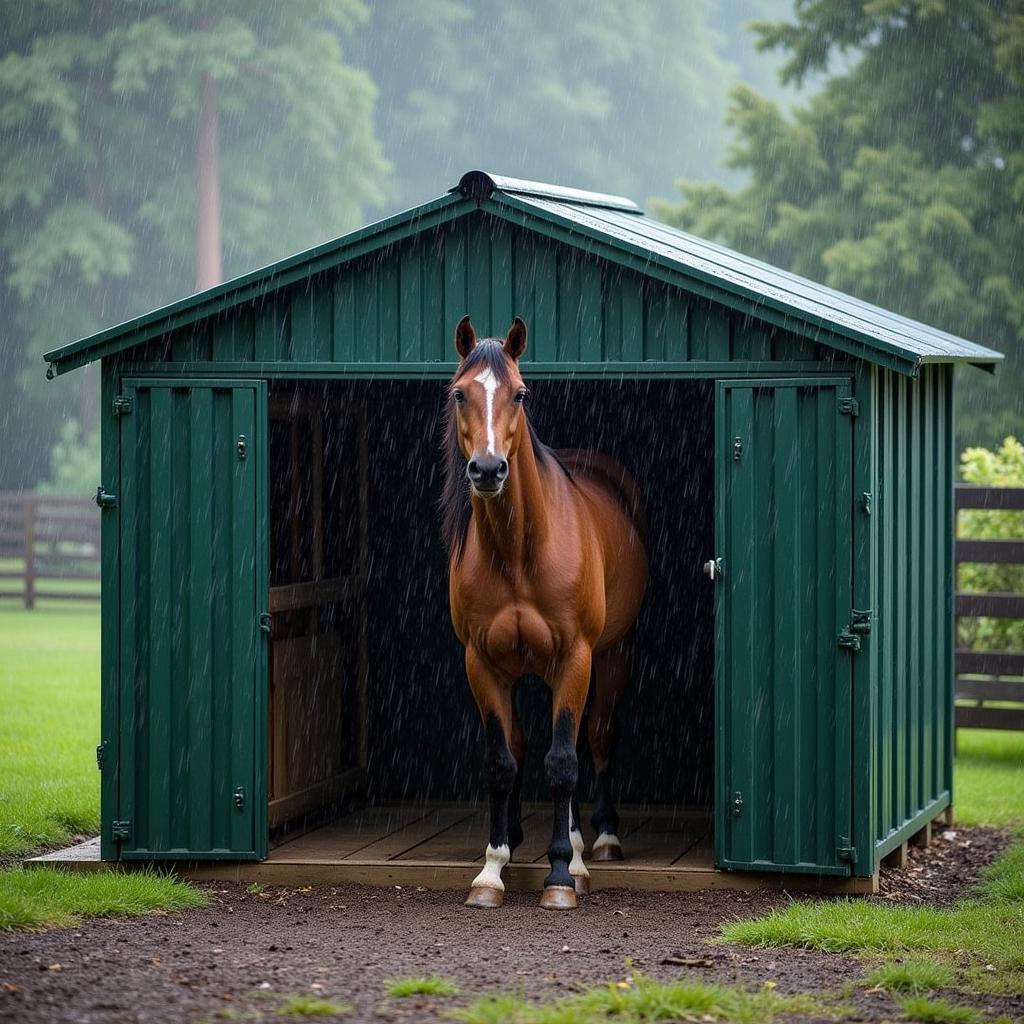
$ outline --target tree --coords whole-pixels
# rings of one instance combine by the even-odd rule
[[[0,343],[30,392],[41,379],[40,354],[49,347],[87,334],[202,287],[342,233],[360,223],[364,206],[380,202],[387,168],[371,122],[376,92],[367,74],[344,61],[341,44],[367,17],[361,0],[162,0],[46,0],[30,5],[6,5],[1,18],[7,50],[0,61],[0,209],[5,227],[0,235],[0,272],[16,316],[4,319]],[[96,379],[78,376],[83,437],[95,424]]]
[[[996,444],[1006,433],[1021,433],[1024,372],[1024,224],[1024,0],[798,0],[793,22],[758,25],[761,47],[785,52],[782,82],[800,84],[810,74],[827,74],[822,90],[788,116],[748,87],[735,88],[727,121],[734,133],[730,165],[749,174],[748,184],[734,191],[710,183],[680,182],[681,204],[657,203],[656,212],[663,219],[824,283],[1006,352],[1009,358],[994,382],[973,370],[959,381],[958,442]]]
[[[381,129],[388,153],[396,162],[395,192],[406,204],[429,198],[440,182],[452,183],[470,168],[626,194],[640,200],[665,191],[679,172],[694,175],[718,172],[723,150],[727,87],[739,74],[739,66],[724,51],[751,58],[737,42],[737,24],[765,12],[787,9],[790,0],[744,0],[726,5],[720,0],[651,0],[642,4],[624,4],[615,0],[568,0],[555,4],[539,0],[376,0],[368,26],[353,39],[353,57],[368,67],[381,88]]]

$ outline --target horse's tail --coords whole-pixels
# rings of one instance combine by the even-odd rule
[[[629,517],[643,545],[647,545],[647,524],[645,506],[641,490],[630,473],[619,461],[608,455],[599,452],[576,449],[560,449],[555,452],[556,457],[571,474],[577,473],[603,482],[618,500]]]

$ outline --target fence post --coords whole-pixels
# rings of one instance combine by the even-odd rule
[[[35,557],[34,553],[35,531],[36,496],[31,493],[25,496],[24,505],[24,549],[25,571],[25,588],[24,605],[26,609],[33,609],[35,602]]]

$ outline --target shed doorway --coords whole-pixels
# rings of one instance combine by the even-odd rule
[[[272,382],[269,395],[269,714],[268,815],[272,862],[338,863],[339,877],[369,878],[374,864],[390,872],[418,865],[420,881],[462,885],[486,844],[486,795],[482,780],[483,742],[447,604],[447,559],[440,537],[437,508],[441,484],[440,425],[444,387],[439,381]],[[621,871],[712,870],[711,810],[714,797],[714,592],[701,567],[714,549],[714,383],[709,381],[595,381],[531,380],[530,417],[549,446],[591,448],[614,455],[634,474],[646,498],[651,582],[636,630],[631,688],[621,710],[614,785],[627,861],[601,868],[622,885]],[[524,782],[526,840],[513,859],[512,884],[534,885],[546,870],[548,796],[541,763],[550,738],[548,690],[538,679],[521,681],[517,701],[530,744]],[[586,752],[581,758],[580,794],[586,819],[593,774]]]

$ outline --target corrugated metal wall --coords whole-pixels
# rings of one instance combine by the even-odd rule
[[[839,647],[836,638],[849,624],[852,576],[851,546],[852,421],[839,410],[839,398],[849,394],[848,382],[777,382],[754,385],[742,381],[719,386],[716,428],[717,552],[725,566],[716,590],[716,699],[717,765],[716,862],[732,867],[848,873],[840,848],[849,845],[851,797],[851,652]]]
[[[828,360],[833,352],[805,339],[743,318],[670,286],[608,264],[584,252],[479,213],[341,269],[312,279],[224,317],[179,331],[164,345],[149,346],[149,358],[225,362],[451,362],[454,325],[468,311],[480,336],[502,335],[517,314],[530,326],[530,344],[524,362]]]
[[[877,693],[877,714],[874,726],[875,788],[873,838],[877,843],[900,840],[899,831],[951,789],[953,615],[952,603],[953,472],[952,367],[924,366],[918,381],[880,370],[876,378],[877,479],[874,516],[877,532],[877,564],[875,568],[878,608],[872,646]]]
[[[257,755],[265,712],[265,658],[257,617],[266,600],[262,503],[263,385],[178,386],[129,382],[122,392],[132,400],[132,412],[121,416],[121,593],[120,782],[116,820],[124,823],[123,857],[174,856],[255,856],[266,850],[263,751]]]

